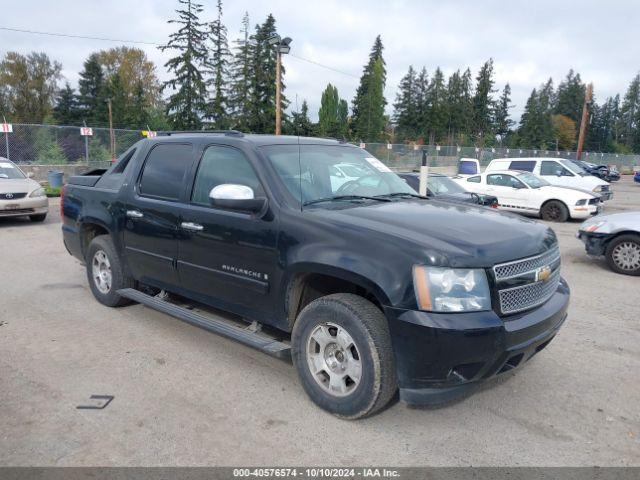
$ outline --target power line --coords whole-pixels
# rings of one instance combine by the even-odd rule
[[[127,40],[110,38],[89,36],[74,34],[69,34],[54,32],[49,32],[20,29],[9,27],[0,26],[0,30],[39,35],[70,38],[92,40],[113,42],[120,43],[140,44],[154,46],[162,46],[162,44],[154,42],[131,40]],[[351,73],[340,70],[313,60],[308,59],[291,53],[290,56],[300,60],[340,74],[354,78],[359,79],[360,77]]]
[[[96,37],[62,33],[46,32],[29,30],[0,26],[0,30],[12,31],[22,33],[42,35],[50,36],[71,38],[104,41],[122,43],[141,44],[145,45],[158,46],[162,45],[157,43],[152,42],[131,40],[111,39],[113,38]]]

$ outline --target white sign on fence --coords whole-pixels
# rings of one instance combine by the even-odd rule
[[[388,143],[387,145],[387,149],[390,150],[392,150],[393,147],[392,144]]]
[[[0,132],[5,133],[11,133],[13,132],[13,128],[12,124],[7,123],[3,123],[1,124],[0,125]]]
[[[365,149],[366,145],[365,143],[361,142],[359,145],[359,146],[361,149]]]
[[[90,127],[81,127],[81,136],[91,136],[93,135],[92,128]]]

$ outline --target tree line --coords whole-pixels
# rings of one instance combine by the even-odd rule
[[[21,54],[9,51],[0,62],[0,112],[14,122],[53,123],[71,125],[107,126],[110,103],[114,127],[160,130],[233,129],[256,133],[273,133],[275,124],[276,52],[272,40],[277,34],[276,21],[272,14],[252,28],[248,13],[244,14],[237,38],[229,45],[227,28],[224,23],[222,0],[217,1],[213,17],[209,18],[202,5],[192,0],[178,0],[178,7],[169,23],[175,27],[167,42],[159,48],[173,54],[164,66],[170,74],[169,80],[160,83],[154,65],[142,50],[124,46],[92,53],[84,62],[77,88],[66,83],[60,88],[62,65],[42,53]],[[384,94],[387,78],[382,39],[376,36],[353,99],[349,103],[331,83],[322,92],[317,122],[312,122],[307,101],[286,114],[290,102],[283,93],[283,133],[334,137],[367,142],[407,142],[472,146],[507,146],[546,149],[575,149],[586,87],[579,74],[571,70],[556,88],[552,79],[532,90],[518,124],[512,119],[511,89],[508,83],[501,91],[496,90],[493,59],[486,61],[474,76],[469,68],[446,75],[439,66],[431,72],[411,66],[400,82],[391,115],[386,115],[387,101]],[[590,104],[591,119],[587,131],[585,149],[607,152],[640,152],[640,75],[636,75],[623,96],[618,95]]]

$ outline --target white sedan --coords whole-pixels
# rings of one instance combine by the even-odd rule
[[[569,188],[553,186],[546,181],[529,172],[506,170],[508,171],[493,171],[464,178],[458,177],[453,179],[467,190],[475,193],[493,195],[498,198],[499,209],[516,212],[527,215],[538,216],[544,220],[562,222],[570,219],[585,219],[600,212],[602,208],[599,198],[586,192]]]

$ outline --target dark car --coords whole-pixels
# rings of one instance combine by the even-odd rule
[[[634,182],[639,183],[640,183],[640,171],[636,171],[634,174]]]
[[[478,194],[467,191],[448,177],[444,175],[435,173],[428,174],[427,189],[427,196],[436,198],[443,201],[455,203],[471,204],[475,204],[487,206],[494,208],[498,208],[498,200],[496,196]],[[419,191],[419,173],[397,173],[416,193]]]
[[[365,150],[333,140],[279,136],[246,135],[231,131],[167,134],[138,142],[105,173],[73,177],[62,194],[63,238],[68,252],[85,263],[88,282],[97,301],[114,308],[135,301],[282,358],[292,358],[306,393],[320,407],[343,418],[360,418],[382,409],[400,390],[400,399],[411,404],[431,404],[449,400],[472,390],[482,381],[520,367],[549,344],[565,321],[570,292],[560,273],[560,255],[555,232],[541,224],[475,205],[449,204],[417,195],[403,180]],[[337,165],[354,165],[356,178],[332,178]]]
[[[572,160],[572,162],[576,164],[585,170],[589,173],[608,182],[616,181],[620,180],[620,174],[617,170],[609,168],[609,166],[600,164],[600,165],[580,160]]]

